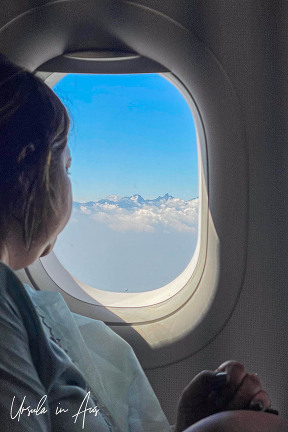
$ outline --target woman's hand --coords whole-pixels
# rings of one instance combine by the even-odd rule
[[[178,406],[175,432],[180,432],[202,419],[215,413],[228,410],[252,409],[260,411],[267,409],[270,405],[270,401],[266,392],[262,390],[262,386],[257,374],[251,374],[247,373],[243,365],[235,361],[227,361],[220,366],[216,371],[204,371],[197,375],[188,385],[184,390],[180,398]]]

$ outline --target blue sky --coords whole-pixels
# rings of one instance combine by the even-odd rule
[[[198,177],[196,139],[195,129],[191,113],[186,101],[179,91],[165,79],[157,74],[117,75],[103,75],[69,74],[52,88],[65,104],[72,120],[72,127],[70,132],[69,141],[72,157],[71,178],[73,189],[74,200],[79,202],[96,201],[109,195],[130,196],[138,193],[145,198],[154,198],[167,192],[174,196],[187,200],[198,196]]]

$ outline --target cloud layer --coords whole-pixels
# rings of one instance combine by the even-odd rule
[[[114,231],[154,232],[160,230],[170,232],[171,230],[179,232],[191,232],[196,233],[198,226],[198,218],[199,198],[188,201],[186,201],[168,196],[168,198],[161,197],[157,200],[151,200],[135,199],[135,196],[129,198],[109,200],[103,200],[93,203],[79,204],[74,207],[74,218],[80,213],[87,216],[96,222],[104,224]],[[122,203],[125,199],[125,204]]]
[[[195,250],[198,234],[198,199],[187,201],[172,197],[167,194],[152,200],[145,200],[139,195],[128,197],[111,196],[97,202],[73,203],[73,214],[67,226],[59,236],[55,248],[56,255],[64,267],[77,278],[91,286],[109,291],[126,292],[140,292],[153,290],[165,285],[175,279],[186,267],[189,263]]]

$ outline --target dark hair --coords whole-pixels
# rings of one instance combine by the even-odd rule
[[[4,56],[0,56],[0,241],[4,240],[13,224],[13,218],[16,218],[22,227],[22,233],[26,248],[30,249],[32,241],[40,235],[52,213],[57,214],[57,210],[61,197],[60,186],[57,175],[57,164],[60,160],[59,156],[66,145],[70,121],[66,109],[60,100],[48,86],[30,72],[9,62]]]

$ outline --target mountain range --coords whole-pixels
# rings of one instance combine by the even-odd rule
[[[177,198],[175,198],[167,193],[162,196],[158,196],[158,198],[145,200],[142,196],[138,194],[128,197],[120,197],[116,195],[111,195],[104,199],[97,201],[91,201],[84,203],[73,202],[73,208],[80,210],[83,206],[88,209],[100,205],[111,205],[116,206],[119,208],[130,210],[131,209],[140,208],[145,205],[159,207],[164,204],[169,200],[173,200]],[[194,201],[192,199],[187,201]]]

